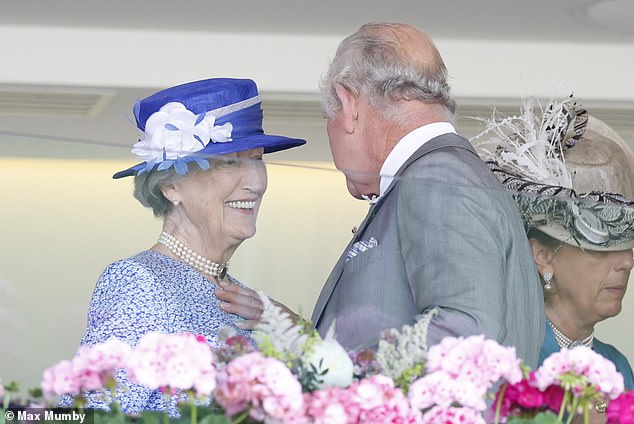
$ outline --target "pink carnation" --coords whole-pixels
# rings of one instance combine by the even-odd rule
[[[260,352],[253,352],[238,357],[229,362],[225,368],[218,373],[215,400],[225,409],[227,416],[232,416],[250,407],[249,415],[256,421],[277,422],[301,422],[304,414],[304,403],[301,385],[292,373],[283,363],[276,359],[262,356]]]
[[[607,420],[607,424],[634,423],[634,391],[626,391],[610,402],[606,410]]]
[[[560,385],[560,378],[563,374],[572,373],[586,378],[587,382],[609,398],[613,399],[623,392],[624,388],[624,383],[622,375],[617,371],[615,365],[610,361],[586,346],[580,346],[570,349],[564,349],[551,355],[544,361],[535,374],[535,383],[542,391],[552,385]],[[579,388],[573,388],[573,393],[577,392]]]
[[[412,383],[409,389],[409,398],[413,407],[417,409],[425,409],[435,405],[443,407],[447,407],[456,403],[479,410],[486,410],[486,404],[484,400],[486,392],[486,386],[478,386],[473,382],[469,380],[461,380],[457,381],[454,377],[442,371],[439,371],[426,375]]]
[[[472,424],[486,424],[484,419],[479,412],[470,408],[458,407],[445,407],[435,406],[424,414],[421,424],[436,424],[440,423],[447,424],[463,424],[467,423]]]
[[[125,367],[128,358],[131,352],[131,347],[126,343],[115,338],[111,338],[105,342],[91,346],[81,346],[72,361],[72,365],[73,371],[78,379],[81,387],[80,390],[95,390],[102,389],[107,379],[111,378],[114,370]]]
[[[420,422],[420,414],[418,410],[412,408],[407,398],[400,389],[394,386],[394,382],[388,377],[381,375],[375,375],[357,382],[352,389],[354,394],[353,398],[358,405],[360,410],[359,417],[359,423],[416,423]]]
[[[545,402],[545,398],[544,393],[537,388],[530,384],[529,380],[524,379],[513,385],[509,385],[506,389],[506,396],[517,403],[520,407],[529,409],[541,407]]]
[[[343,388],[332,386],[328,386],[323,389],[304,394],[304,400],[306,407],[306,416],[309,417],[314,424],[341,424],[356,423],[359,415],[359,407],[353,402],[351,394],[347,388]]]
[[[60,396],[65,394],[76,395],[80,394],[80,380],[74,372],[71,361],[63,360],[44,371],[41,386],[44,396],[48,398],[56,396]]]
[[[92,346],[81,346],[72,361],[64,360],[44,371],[41,387],[46,397],[59,396],[64,394],[77,395],[82,391],[102,389],[107,379],[112,377],[113,370],[124,367],[131,350],[127,344],[112,337],[106,342]]]
[[[457,338],[449,337],[444,338],[440,344],[432,346],[429,350],[426,366],[427,372],[441,371],[456,379],[471,381],[479,386],[489,387],[501,378],[513,383],[521,380],[520,360],[517,358],[513,347],[505,347],[492,340],[488,340],[481,335],[464,338],[462,337]]]
[[[565,392],[563,388],[559,386],[554,385],[550,386],[543,392],[545,404],[552,412],[558,414],[562,404],[564,398]]]
[[[346,388],[328,387],[322,390],[318,390],[306,395],[306,415],[315,423],[346,423],[350,424],[373,423],[420,423],[421,416],[419,411],[412,409],[407,398],[399,388],[395,387],[393,381],[388,377],[381,375],[374,376],[355,382]]]
[[[557,415],[561,408],[565,393],[563,388],[557,385],[550,386],[543,391],[538,388],[535,381],[535,371],[532,371],[527,379],[523,379],[519,382],[501,386],[490,409],[490,413],[492,418],[500,404],[500,417],[520,416],[528,414],[533,415],[548,409]],[[499,400],[502,395],[503,399]]]
[[[130,381],[143,385],[151,389],[163,389],[167,387],[171,389],[194,390],[198,396],[209,397],[215,387],[215,379],[216,373],[211,348],[203,338],[188,333],[166,334],[153,332],[145,335],[139,342],[130,356],[127,365]]]
[[[473,336],[465,338],[456,338],[450,337],[443,339],[441,343],[430,347],[426,365],[427,374],[410,385],[409,394],[410,401],[416,409],[425,409],[435,405],[445,408],[455,403],[480,411],[486,410],[485,397],[487,390],[491,388],[495,382],[503,378],[511,382],[516,382],[521,380],[520,360],[516,357],[514,348],[501,346],[497,342],[484,339],[484,336]]]

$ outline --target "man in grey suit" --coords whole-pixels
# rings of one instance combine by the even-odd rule
[[[450,98],[446,67],[431,39],[414,27],[402,24],[367,24],[343,41],[322,83],[328,135],[335,165],[345,174],[348,190],[356,198],[373,199],[373,205],[331,273],[319,297],[312,316],[312,322],[323,335],[334,321],[337,338],[347,349],[374,346],[383,330],[413,324],[417,315],[432,308],[439,309],[428,330],[428,345],[439,343],[443,337],[482,334],[505,345],[515,346],[518,356],[531,366],[536,366],[543,335],[544,317],[542,289],[516,205],[466,139],[457,135],[451,123],[456,104]]]
[[[402,24],[367,24],[342,42],[322,84],[329,142],[336,167],[345,173],[348,190],[354,197],[374,199],[370,210],[332,271],[319,297],[312,316],[313,325],[324,335],[334,321],[337,339],[348,349],[375,346],[382,330],[413,324],[419,314],[433,308],[438,310],[428,329],[428,345],[438,343],[446,336],[464,336],[482,334],[505,345],[515,346],[518,356],[531,366],[536,367],[545,324],[541,284],[515,203],[465,138],[456,135],[452,122],[455,105],[450,97],[446,69],[439,53],[430,39],[414,27]],[[225,284],[215,293],[223,301],[222,308],[247,318],[240,326],[251,329],[261,313],[261,302],[252,291]]]

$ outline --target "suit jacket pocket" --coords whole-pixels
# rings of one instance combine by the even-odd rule
[[[344,266],[344,271],[354,272],[358,270],[363,268],[372,262],[377,260],[382,257],[382,246],[381,244],[358,254],[346,262]]]

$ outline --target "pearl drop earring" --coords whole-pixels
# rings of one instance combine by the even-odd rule
[[[178,206],[180,203],[180,201],[176,199],[173,199],[172,203],[174,206]]]
[[[552,285],[553,275],[551,272],[545,272],[543,275],[543,279],[545,283],[544,288],[545,290],[549,290],[552,289]]]

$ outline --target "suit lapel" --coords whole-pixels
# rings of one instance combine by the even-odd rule
[[[318,325],[324,309],[330,298],[339,280],[344,268],[346,254],[354,243],[360,239],[383,203],[396,184],[399,177],[409,165],[423,156],[436,150],[449,147],[454,147],[468,150],[477,156],[477,154],[472,146],[465,138],[452,134],[446,134],[434,138],[427,142],[416,151],[403,165],[395,175],[394,179],[385,192],[369,210],[364,220],[342,254],[328,278],[324,286],[316,303],[311,319],[314,326]]]
[[[343,271],[345,263],[346,253],[351,249],[353,244],[358,240],[374,215],[379,202],[377,202],[371,206],[363,221],[360,225],[343,252],[335,266],[331,272],[324,286],[316,303],[311,320],[315,326],[317,325],[324,309]]]

